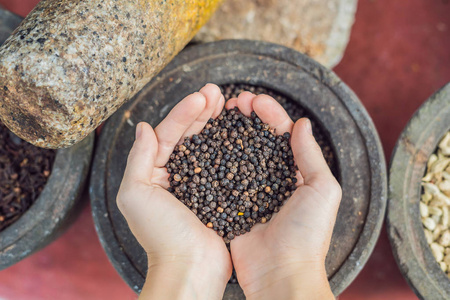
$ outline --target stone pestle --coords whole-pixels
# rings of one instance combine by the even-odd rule
[[[45,148],[63,148],[71,146],[83,139],[149,82],[191,39],[215,11],[222,0],[42,0],[0,48],[0,119],[12,131],[21,138],[37,146]]]

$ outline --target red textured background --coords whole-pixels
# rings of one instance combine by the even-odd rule
[[[450,80],[450,4],[448,0],[415,0],[403,1],[381,0],[360,0],[351,39],[342,61],[335,69],[336,73],[354,90],[366,107],[377,127],[383,144],[386,157],[388,161],[398,136],[414,112],[431,94]],[[121,279],[109,262],[97,238],[90,213],[90,208],[87,204],[81,216],[61,238],[43,250],[8,269],[0,272],[0,299],[11,300],[31,299],[35,300],[46,299],[136,299],[136,296]],[[390,299],[403,300],[416,298],[402,277],[393,258],[385,230],[384,228],[371,259],[358,277],[340,297],[341,300],[361,299],[374,300]],[[0,0],[0,5],[24,17],[34,7],[38,0]]]

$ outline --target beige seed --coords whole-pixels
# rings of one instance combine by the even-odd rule
[[[429,213],[428,207],[425,203],[421,202],[420,202],[419,206],[421,217],[425,218],[428,217]]]
[[[448,171],[444,171],[442,174],[442,176],[446,181],[450,181],[450,166],[446,169],[448,169]]]
[[[436,224],[436,225],[440,223],[441,223],[441,217],[434,215],[431,216],[431,217],[434,221]]]
[[[266,186],[265,188],[265,192],[268,193],[270,193],[271,189],[271,187],[270,186]]]
[[[213,226],[214,225],[210,222],[209,222],[205,225],[209,228],[212,228]]]
[[[432,231],[430,231],[426,229],[424,229],[425,237],[427,241],[428,244],[431,244],[433,241],[433,236],[431,232]]]
[[[443,262],[441,262],[439,263],[441,270],[442,268],[442,271],[446,272],[447,270],[447,264]]]
[[[446,231],[442,233],[439,239],[439,244],[445,247],[450,246],[450,230],[446,230]]]
[[[425,192],[426,192],[432,195],[436,195],[436,194],[440,193],[439,189],[435,184],[431,183],[422,183],[422,185],[424,188]]]
[[[428,204],[428,206],[436,206],[438,207],[446,205],[444,204],[446,203],[442,201],[437,199],[433,198],[433,200],[431,200]]]
[[[194,169],[194,173],[197,174],[201,172],[203,170],[199,167],[197,167]]]
[[[432,199],[432,195],[428,193],[424,193],[421,198],[421,199],[425,204],[429,204],[427,203]]]
[[[441,234],[444,230],[443,226],[441,225],[437,225],[433,232],[432,233],[432,237],[433,241],[437,241]]]
[[[442,209],[443,214],[441,219],[441,223],[444,228],[448,228],[449,226],[449,208],[446,206],[445,205]]]
[[[450,156],[450,132],[448,132],[444,137],[439,144],[439,148],[444,155],[446,155]]]
[[[450,158],[445,158],[441,159],[438,159],[431,167],[431,172],[435,173],[439,173],[444,171],[446,167],[450,164]]]
[[[432,154],[429,159],[427,163],[427,169],[430,169],[433,164],[438,160],[438,158],[436,154]]]
[[[222,213],[224,212],[224,209],[222,207],[218,207],[217,210],[217,212]]]
[[[442,214],[442,210],[440,208],[436,207],[429,207],[428,210],[429,214],[437,216],[441,216]]]
[[[444,247],[436,243],[431,243],[430,246],[432,252],[437,261],[439,262],[443,260],[444,256],[443,251],[444,253]]]
[[[450,266],[450,254],[446,254],[444,260],[445,263]]]
[[[178,182],[181,181],[182,177],[178,174],[175,174],[173,178],[174,180]]]
[[[433,173],[428,173],[424,178],[423,176],[422,181],[425,182],[429,182],[434,178],[434,174]]]
[[[450,197],[447,196],[440,192],[433,197],[438,200],[438,201],[442,203],[442,205],[450,205]]]
[[[424,218],[422,221],[424,226],[428,229],[432,231],[436,228],[436,223],[433,219],[429,218]]]
[[[450,190],[450,180],[448,179],[445,180],[439,183],[438,187],[439,187],[441,191],[445,193],[445,192],[449,192]]]
[[[432,219],[433,219],[436,224],[439,224],[440,222],[441,217],[436,215],[432,215],[431,218]]]
[[[261,223],[263,224],[267,222],[267,218],[263,217],[261,219]]]

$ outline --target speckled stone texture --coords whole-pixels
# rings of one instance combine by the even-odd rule
[[[46,148],[61,148],[71,146],[84,138],[136,93],[176,55],[195,34],[215,10],[221,0],[47,0],[42,0],[0,49],[0,118],[13,132],[30,143]]]
[[[224,39],[247,39],[268,41],[290,47],[308,55],[328,67],[334,67],[341,59],[348,41],[356,10],[357,0],[230,0],[226,0],[207,24],[202,28],[194,39],[198,42],[206,42]]]

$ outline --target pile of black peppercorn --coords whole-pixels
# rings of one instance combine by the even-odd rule
[[[183,143],[175,148],[166,166],[169,174],[170,192],[189,208],[208,227],[213,229],[228,242],[235,237],[250,231],[256,223],[265,223],[271,219],[272,215],[278,211],[295,189],[296,177],[296,168],[289,141],[290,137],[289,133],[278,135],[253,112],[250,117],[246,117],[236,108],[231,110],[223,110],[219,117],[215,119],[210,119],[200,134],[185,139]]]
[[[336,178],[338,174],[336,158],[334,151],[331,146],[330,138],[318,120],[309,112],[298,103],[274,90],[261,86],[255,86],[247,84],[229,84],[220,86],[226,101],[227,100],[238,97],[241,92],[248,91],[257,95],[264,94],[271,96],[283,107],[294,122],[301,118],[305,117],[309,118],[312,124],[313,133],[316,140],[322,150],[325,159]]]

